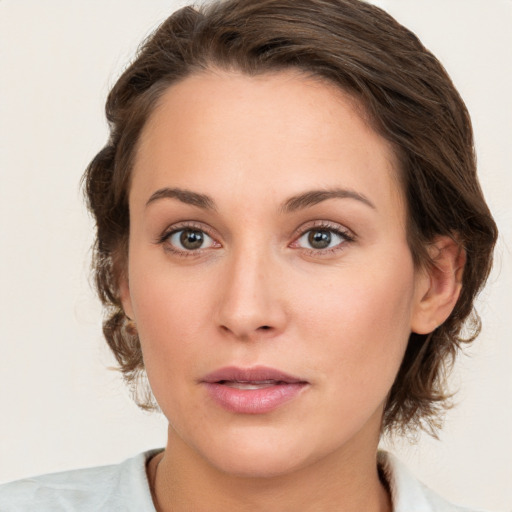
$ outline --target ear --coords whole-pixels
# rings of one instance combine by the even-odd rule
[[[123,272],[119,280],[119,288],[120,298],[125,315],[130,319],[134,321],[134,316],[129,285],[128,278]]]
[[[411,331],[420,334],[427,334],[433,331],[449,317],[459,297],[462,286],[462,279],[466,256],[464,249],[453,239],[447,236],[438,236],[428,248],[430,259],[430,265],[423,269],[418,271],[416,286],[415,299],[411,325]]]

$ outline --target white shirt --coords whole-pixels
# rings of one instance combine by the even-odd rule
[[[153,450],[142,453],[119,464],[57,473],[24,479],[0,486],[0,512],[123,512],[156,512],[153,504],[146,471],[146,461],[160,450]],[[390,487],[394,512],[477,512],[450,504],[416,479],[398,459],[386,452],[379,452],[379,461]]]

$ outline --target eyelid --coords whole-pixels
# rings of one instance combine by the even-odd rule
[[[316,228],[320,230],[322,229],[337,232],[352,241],[356,239],[357,235],[353,231],[341,224],[332,221],[322,220],[314,220],[301,225],[292,235],[292,239],[296,240],[307,232]]]
[[[174,223],[167,226],[156,239],[156,242],[162,242],[172,234],[181,230],[188,229],[202,231],[207,234],[212,238],[216,238],[211,232],[211,228],[204,224],[200,222],[196,221],[180,221],[175,223]]]

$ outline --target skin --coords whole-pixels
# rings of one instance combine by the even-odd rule
[[[149,474],[157,510],[346,511],[391,511],[390,497],[378,477],[376,457],[384,405],[404,354],[410,331],[430,332],[447,317],[461,289],[454,275],[460,263],[452,241],[440,237],[433,246],[438,270],[428,272],[415,268],[406,238],[404,199],[397,180],[397,161],[390,145],[368,125],[357,102],[339,89],[293,71],[255,77],[215,70],[188,77],[167,90],[144,128],[136,155],[130,192],[130,236],[127,278],[120,284],[125,313],[136,322],[151,388],[169,424],[167,449],[150,463]],[[308,383],[296,398],[269,413],[252,415],[229,412],[211,400],[200,380],[210,372],[225,366],[249,367],[265,365],[299,377]],[[313,204],[290,206],[290,199],[310,191],[349,190],[348,197],[329,197]],[[191,225],[209,236],[198,251],[180,245],[180,233],[167,235]],[[208,196],[214,209],[187,203],[161,189],[181,189]],[[307,235],[330,230],[331,246],[327,249],[312,247]]]

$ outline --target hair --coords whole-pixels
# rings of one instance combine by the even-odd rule
[[[129,229],[128,196],[132,166],[138,140],[148,118],[169,86],[193,74],[215,69],[240,72],[250,76],[295,69],[333,84],[355,97],[364,108],[375,130],[393,145],[400,164],[398,173],[407,203],[407,237],[415,265],[432,266],[427,247],[439,235],[451,236],[466,254],[460,296],[449,318],[430,335],[411,334],[403,361],[389,395],[383,418],[383,430],[407,432],[420,427],[434,435],[449,401],[444,378],[462,344],[472,341],[480,331],[480,320],[473,307],[474,299],[483,286],[490,271],[497,229],[483,197],[477,177],[471,122],[464,103],[442,65],[421,43],[417,37],[381,9],[359,0],[221,0],[198,7],[185,7],[172,14],[141,46],[135,59],[114,85],[107,99],[106,114],[110,129],[109,141],[88,166],[84,176],[88,205],[96,221],[97,236],[94,248],[93,267],[97,291],[106,311],[103,332],[125,378],[135,391],[134,396],[140,406],[147,409],[155,407],[150,391],[137,385],[145,373],[141,346],[135,329],[123,312],[118,283],[126,271]]]

